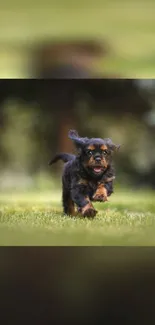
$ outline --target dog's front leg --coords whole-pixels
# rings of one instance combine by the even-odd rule
[[[72,192],[71,190],[72,198],[72,199],[77,206],[78,208],[78,212],[82,214],[82,216],[87,217],[95,217],[95,216],[97,212],[94,208],[89,198],[86,193],[86,189],[82,186],[78,185],[79,186],[75,185],[77,186],[72,187]]]
[[[99,183],[97,187],[96,192],[94,194],[92,199],[94,200],[92,201],[97,201],[101,202],[108,201],[107,194],[107,190],[104,185],[103,183]]]

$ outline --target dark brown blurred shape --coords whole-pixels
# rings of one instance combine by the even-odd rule
[[[105,56],[109,54],[110,50],[109,46],[105,41],[93,40],[60,40],[48,42],[44,42],[36,46],[34,53],[34,72],[37,78],[54,78],[58,79],[75,78],[73,79],[82,78],[90,78],[94,75],[93,68],[95,64],[100,58]]]
[[[1,298],[1,324],[29,324],[32,320],[32,324],[101,324],[114,324],[117,320],[119,324],[135,325],[138,324],[142,325],[155,323],[155,299],[154,295],[155,273],[155,267],[154,248],[112,247],[103,248],[99,247],[95,248],[91,247],[80,248],[76,247],[43,247],[19,247],[13,248],[1,248],[0,254],[1,260],[1,272],[0,276]]]

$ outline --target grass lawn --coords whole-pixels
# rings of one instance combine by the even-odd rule
[[[127,245],[155,245],[155,206],[154,193],[146,192],[123,192],[117,191],[111,197],[109,202],[104,204],[96,202],[95,206],[99,212],[95,219],[91,220],[87,219],[66,217],[62,216],[61,197],[61,192],[45,192],[13,193],[7,194],[1,193],[0,200],[0,245],[66,245]]]

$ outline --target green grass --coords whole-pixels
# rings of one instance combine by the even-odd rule
[[[66,245],[64,246],[73,245],[149,245],[155,245],[155,238],[154,234],[155,228],[155,208],[154,193],[146,192],[123,192],[117,191],[111,197],[109,202],[104,204],[96,203],[95,206],[98,210],[96,218],[92,220],[79,218],[64,217],[62,214],[61,199],[61,192],[58,191],[52,194],[48,192],[36,193],[19,193],[1,194],[0,203],[0,245]]]

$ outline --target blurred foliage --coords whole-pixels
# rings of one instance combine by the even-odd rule
[[[9,166],[16,171],[20,171],[26,170],[26,168],[30,169],[33,161],[33,154],[35,157],[36,151],[35,152],[36,144],[32,141],[33,137],[33,129],[35,126],[35,121],[36,117],[35,112],[31,108],[28,112],[26,108],[22,104],[22,108],[18,102],[8,102],[4,108],[5,116],[5,129],[2,135],[3,148],[6,152],[8,156]]]
[[[48,162],[51,157],[59,149],[55,150],[55,137],[53,133],[47,146],[47,141],[49,137],[48,133],[51,129],[52,125],[56,133],[59,131],[54,128],[54,118],[49,122],[49,115],[44,113],[45,118],[34,108],[29,110],[21,104],[11,102],[6,104],[5,109],[5,120],[6,124],[1,136],[1,143],[2,149],[5,154],[5,161],[1,157],[1,171],[0,175],[1,181],[1,187],[7,187],[12,186],[15,181],[16,186],[39,186],[49,188],[50,184],[49,175],[54,175],[55,171],[48,167]],[[114,142],[122,144],[120,151],[114,158],[117,172],[117,177],[116,182],[127,185],[136,184],[141,179],[142,175],[147,175],[155,165],[154,146],[154,139],[147,125],[143,122],[136,120],[135,117],[127,114],[120,119],[116,116],[110,116],[107,114],[102,115],[101,113],[96,114],[90,111],[87,115],[87,124],[83,124],[84,114],[79,112],[74,117],[78,119],[79,133],[85,136],[91,136],[108,137],[112,138]],[[67,138],[67,133],[63,136]],[[145,183],[148,185],[146,179]],[[59,178],[60,181],[60,173]]]
[[[27,188],[50,188],[50,183],[52,179],[56,187],[57,179],[60,187],[61,171],[62,164],[58,164],[50,168],[47,163],[57,151],[71,151],[74,149],[72,143],[68,138],[68,132],[69,128],[76,128],[81,136],[96,137],[107,137],[112,138],[113,142],[121,144],[121,148],[114,158],[116,169],[116,182],[118,186],[136,186],[140,187],[145,186],[149,186],[155,188],[155,167],[154,144],[155,144],[154,129],[155,122],[154,117],[155,87],[150,88],[148,83],[143,87],[135,87],[136,81],[103,80],[90,83],[81,81],[80,82],[54,81],[44,80],[37,82],[17,82],[1,83],[1,95],[0,118],[1,127],[0,148],[0,185],[1,189],[14,187]]]

